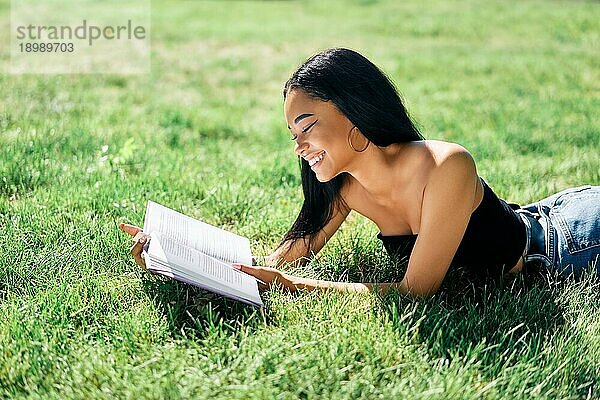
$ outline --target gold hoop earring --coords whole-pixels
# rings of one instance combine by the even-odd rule
[[[363,149],[359,150],[356,149],[353,145],[351,139],[351,133],[353,129],[357,127],[356,126],[354,127],[353,127],[348,135],[348,142],[351,148],[356,152],[363,152],[366,150],[370,143],[370,140],[367,139],[367,143],[365,147]]]

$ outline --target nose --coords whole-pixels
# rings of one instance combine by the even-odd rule
[[[308,145],[306,141],[302,138],[298,137],[295,142],[294,151],[298,156],[302,156],[308,148]]]

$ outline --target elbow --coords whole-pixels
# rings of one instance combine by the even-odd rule
[[[276,268],[280,266],[285,260],[283,258],[276,255],[272,254],[264,258],[264,260],[265,266],[270,267]]]
[[[437,292],[437,290],[430,289],[432,290],[424,291],[413,291],[409,292],[409,296],[416,300],[423,300],[432,298]]]
[[[437,293],[438,289],[439,288],[432,288],[432,289],[425,291],[419,291],[413,294],[414,297],[418,299],[426,299],[431,298]]]
[[[282,257],[281,255],[271,254],[265,258],[265,266],[277,268],[285,264],[291,264],[295,266],[303,267],[308,263],[309,259],[305,257],[295,258]]]
[[[409,285],[407,280],[404,280],[400,286],[404,288],[403,292],[416,299],[425,299],[433,297],[438,291],[441,283],[429,284],[411,284]]]

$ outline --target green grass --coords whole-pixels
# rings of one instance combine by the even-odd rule
[[[145,75],[0,75],[0,398],[392,398],[600,398],[600,288],[597,280],[561,281],[549,274],[546,279],[472,283],[450,273],[440,292],[430,299],[414,301],[396,295],[315,293],[292,295],[276,290],[264,296],[267,308],[262,312],[139,270],[128,254],[129,239],[116,228],[121,221],[141,225],[148,198],[250,238],[254,254],[270,253],[296,216],[302,202],[298,166],[282,115],[282,83],[299,63],[315,52],[333,46],[353,47],[382,67],[395,81],[426,138],[458,142],[474,154],[479,173],[503,199],[526,205],[567,187],[600,183],[600,57],[599,3],[578,1],[428,1],[411,4],[376,0],[344,2],[263,2],[243,1],[153,2],[151,74]],[[335,280],[400,280],[402,267],[387,257],[375,237],[377,227],[354,213],[314,262],[296,274]],[[0,2],[0,41],[7,44],[9,3]],[[1,46],[0,61],[9,61],[8,46]]]

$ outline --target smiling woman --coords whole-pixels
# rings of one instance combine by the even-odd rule
[[[539,262],[566,275],[573,274],[579,276],[600,253],[600,186],[589,185],[568,189],[524,207],[501,200],[483,178],[479,177],[474,159],[466,149],[458,144],[424,139],[411,120],[394,85],[380,69],[357,52],[342,48],[333,48],[314,55],[299,67],[284,85],[284,115],[295,144],[294,151],[300,158],[304,202],[297,218],[274,252],[267,259],[268,266],[236,265],[239,269],[264,281],[263,290],[278,282],[293,291],[299,289],[330,289],[357,291],[393,288],[414,296],[429,296],[437,291],[450,268],[463,267],[477,275],[500,277],[531,269]],[[310,255],[318,253],[353,209],[375,223],[381,231],[378,236],[389,253],[410,250],[407,272],[400,282],[374,284],[370,283],[330,282],[293,276],[275,269],[284,262],[305,263]],[[141,247],[134,244],[132,253],[136,259]]]

